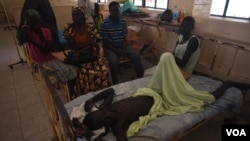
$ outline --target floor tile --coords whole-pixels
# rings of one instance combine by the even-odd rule
[[[3,113],[1,114],[14,110],[16,110],[18,107],[16,103],[17,99],[16,96],[15,89],[3,89],[5,88],[1,89],[1,93],[0,104],[1,105],[0,108],[0,113]]]
[[[39,134],[44,131],[48,130],[52,131],[51,128],[51,126],[49,120],[47,116],[47,114],[44,114],[40,115],[34,116],[30,118],[25,118],[24,121],[23,119],[21,124],[23,133],[23,138],[27,138],[31,136],[33,136]]]
[[[41,131],[38,133],[24,138],[24,141],[55,141],[57,140],[53,140],[54,136],[52,129],[49,129]]]
[[[45,108],[41,102],[38,103],[30,105],[28,105],[19,109],[20,113],[20,117],[21,121],[25,121],[27,119],[34,118],[47,113]]]
[[[1,113],[0,128],[7,127],[12,124],[19,124],[20,120],[20,117],[18,109],[14,109],[14,110],[3,112],[5,113]]]
[[[10,125],[3,127],[5,128],[0,128],[0,140],[3,141],[23,141],[23,138],[21,128],[19,122],[15,122],[17,123],[9,124]]]
[[[32,85],[29,87],[20,88],[16,89],[17,101],[18,107],[21,108],[29,106],[36,104],[37,104],[41,105],[42,103],[39,93],[37,92],[35,87],[33,86],[35,85]]]

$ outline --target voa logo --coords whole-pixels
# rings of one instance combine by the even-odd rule
[[[246,136],[246,133],[244,129],[226,129],[227,136]]]

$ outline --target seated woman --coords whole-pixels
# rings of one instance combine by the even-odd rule
[[[177,40],[176,45],[176,46],[174,49],[173,53],[175,60],[176,64],[178,65],[182,72],[185,78],[187,80],[192,73],[198,61],[200,54],[200,42],[199,38],[192,33],[193,30],[195,25],[195,21],[193,17],[189,16],[188,16],[184,18],[180,26],[180,33]],[[155,69],[155,67],[154,67],[147,70],[146,69],[144,76],[152,75],[152,74]]]
[[[51,68],[54,70],[56,79],[60,82],[67,82],[69,87],[70,92],[74,91],[73,90],[73,87],[77,73],[76,68],[73,66],[65,64],[61,61],[51,54],[50,50],[53,49],[52,37],[51,32],[48,28],[45,28],[41,27],[40,23],[41,21],[39,13],[35,10],[33,9],[29,9],[24,12],[24,21],[25,21],[21,28],[18,32],[17,34],[17,38],[19,42],[19,44],[27,43],[28,45],[29,50],[31,58],[38,63],[42,64]]]
[[[86,22],[85,14],[84,9],[83,7],[75,6],[73,6],[72,9],[72,21],[74,22],[69,23],[68,22],[64,28],[64,32],[63,35],[66,40],[67,40],[69,44],[71,49],[74,48],[81,48],[85,46],[95,42],[95,38],[97,37],[97,30],[92,22]]]
[[[65,63],[73,64],[79,67],[78,76],[74,88],[74,98],[85,93],[98,90],[108,86],[109,84],[108,69],[106,66],[106,61],[104,57],[100,53],[100,49],[99,44],[96,43],[97,37],[97,30],[92,22],[88,22],[86,21],[84,8],[79,6],[72,6],[72,22],[67,24],[64,29],[64,33],[63,34],[64,38],[68,41],[69,46],[71,50],[68,54],[68,56],[73,55],[73,57],[69,57],[69,60],[65,59]]]

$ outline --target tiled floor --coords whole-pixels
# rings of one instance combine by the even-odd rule
[[[13,69],[11,69],[7,66],[20,61],[16,48],[13,36],[13,34],[15,38],[15,29],[13,32],[9,31],[4,31],[3,27],[7,25],[0,24],[0,29],[0,80],[0,113],[2,113],[0,117],[0,141],[51,141],[53,138],[53,131],[50,124],[47,114],[46,109],[44,102],[43,91],[40,82],[32,78],[30,67],[26,64],[18,64],[13,66]],[[184,141],[201,141],[199,140],[208,141],[220,141],[220,129],[223,119],[227,113],[220,115],[213,119],[193,133],[181,140]],[[21,54],[21,58],[23,58],[22,52],[22,48],[18,47]]]
[[[16,31],[14,30],[12,35],[12,31],[4,31],[3,27],[7,25],[0,25],[0,36],[1,34],[0,43],[0,79],[0,96],[1,94],[0,103],[0,112],[2,113],[0,119],[0,140],[3,141],[50,141],[53,136],[53,131],[50,124],[44,104],[43,91],[39,81],[33,79],[29,66],[26,64],[18,64],[13,66],[13,69],[11,69],[7,66],[20,61],[17,52],[13,37]],[[22,58],[22,48],[18,46]]]

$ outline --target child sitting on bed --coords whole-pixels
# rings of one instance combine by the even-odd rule
[[[89,140],[93,134],[92,131],[100,128],[104,126],[108,132],[109,127],[115,135],[117,141],[128,141],[128,137],[132,136],[138,132],[140,128],[144,126],[149,122],[156,119],[157,117],[165,115],[177,115],[184,114],[188,112],[198,112],[203,110],[204,106],[212,103],[223,94],[225,90],[233,85],[238,85],[238,83],[226,82],[218,89],[210,94],[210,93],[203,91],[195,91],[184,78],[175,61],[174,57],[170,52],[162,55],[150,82],[147,88],[141,88],[132,96],[116,102],[112,103],[114,94],[114,90],[110,89],[103,91],[85,102],[85,110],[88,111],[93,107],[94,103],[104,98],[104,102],[97,111],[89,112],[84,118],[82,123],[75,118],[73,120],[73,124],[76,130],[77,135],[86,137]],[[100,137],[95,140],[104,140]]]
[[[200,42],[198,37],[193,34],[193,30],[195,25],[195,20],[193,17],[189,16],[188,16],[184,18],[180,25],[180,33],[177,39],[176,45],[173,52],[174,57],[177,65],[178,65],[182,72],[186,80],[187,79],[188,79],[192,73],[198,61],[200,54]],[[155,69],[155,67],[153,67],[145,71],[144,76],[152,75],[152,74]]]

